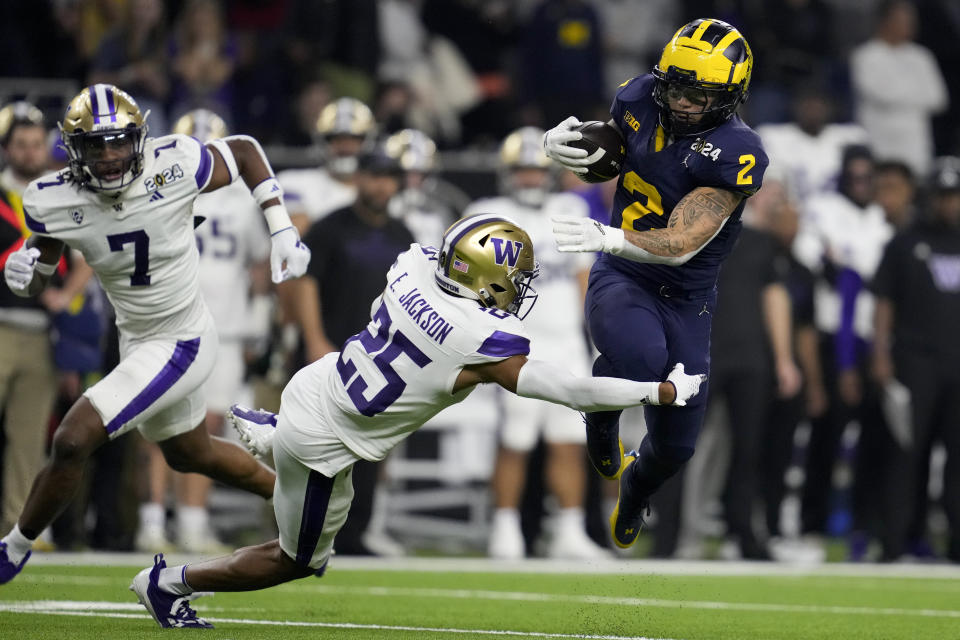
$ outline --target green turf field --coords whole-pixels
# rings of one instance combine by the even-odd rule
[[[960,638],[960,572],[947,567],[840,567],[828,565],[811,573],[768,565],[708,563],[663,564],[623,561],[585,567],[593,573],[570,573],[577,568],[547,563],[524,563],[517,572],[479,561],[418,560],[389,564],[334,561],[326,578],[310,578],[269,590],[242,594],[219,594],[194,602],[199,612],[217,625],[214,631],[160,630],[127,588],[138,569],[130,560],[108,555],[84,565],[58,566],[54,555],[32,564],[12,583],[0,587],[0,637],[9,640],[41,639],[66,640],[167,637],[177,634],[200,634],[206,639],[299,638],[387,639],[480,638],[641,638],[678,640],[771,639],[915,640]]]

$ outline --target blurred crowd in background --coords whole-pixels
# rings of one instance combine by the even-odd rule
[[[541,134],[567,116],[607,121],[609,103],[619,83],[650,70],[674,30],[694,17],[718,17],[742,30],[757,60],[743,118],[759,132],[771,161],[762,190],[747,203],[740,243],[722,270],[713,337],[709,416],[692,462],[653,499],[654,516],[641,556],[792,561],[938,559],[960,562],[960,342],[960,112],[960,5],[951,0],[280,0],[48,0],[8,5],[0,29],[0,125],[4,167],[0,180],[0,261],[23,240],[21,194],[29,181],[66,163],[55,128],[66,104],[86,83],[109,82],[129,92],[146,112],[152,137],[180,131],[202,139],[230,132],[254,135],[264,144],[285,191],[286,205],[314,256],[307,277],[272,289],[262,269],[270,245],[252,199],[205,207],[199,233],[202,282],[229,351],[212,377],[209,428],[219,434],[224,410],[234,401],[276,410],[282,385],[298,367],[338,348],[364,326],[388,265],[412,242],[435,244],[449,223],[464,214],[494,211],[512,216],[531,233],[542,268],[539,305],[528,321],[534,341],[556,346],[544,356],[587,372],[592,348],[582,326],[582,294],[590,264],[556,252],[548,228],[551,213],[585,215],[607,223],[617,181],[587,186],[542,156]],[[477,390],[467,402],[442,413],[381,464],[355,468],[356,503],[335,545],[339,554],[398,555],[426,548],[511,559],[531,555],[586,559],[612,555],[605,518],[616,499],[616,485],[599,480],[585,462],[581,418],[512,404],[490,390]],[[0,399],[4,414],[1,530],[13,524],[63,409],[117,360],[110,310],[94,282],[76,286],[84,266],[73,259],[63,270],[61,287],[25,303],[0,285]],[[51,548],[166,549],[207,552],[261,539],[271,519],[253,499],[219,487],[198,503],[187,482],[169,479],[161,458],[133,435],[102,447],[87,491],[42,539]],[[621,424],[625,444],[641,441],[643,414],[626,412]],[[776,302],[787,297],[791,312],[777,313]]]

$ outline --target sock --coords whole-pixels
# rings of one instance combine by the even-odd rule
[[[18,525],[13,526],[15,527],[1,540],[7,545],[7,555],[9,560],[15,565],[19,565],[28,552],[30,551],[33,543],[32,539],[26,537],[21,531]]]
[[[559,510],[556,516],[556,523],[557,531],[568,531],[585,532],[584,512],[582,508],[578,507],[571,507],[569,508],[563,508]]]
[[[206,508],[193,506],[179,506],[177,509],[177,521],[178,527],[181,532],[188,532],[192,534],[202,535],[207,532],[209,525],[209,517]]]
[[[178,566],[161,569],[158,581],[158,585],[160,589],[166,592],[178,595],[187,595],[191,594],[195,591],[185,583],[185,573],[186,565],[178,565]]]
[[[146,529],[163,531],[165,527],[165,520],[166,516],[163,504],[152,502],[144,502],[139,507],[140,529]]]
[[[518,510],[513,508],[498,508],[494,511],[492,523],[493,527],[507,527],[514,528],[519,530],[521,525],[520,522],[520,518]]]

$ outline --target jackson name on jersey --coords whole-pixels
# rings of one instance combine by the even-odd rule
[[[300,430],[309,431],[313,415],[323,415],[331,431],[357,455],[368,460],[381,460],[399,442],[443,409],[464,399],[473,388],[453,394],[452,389],[462,368],[467,365],[499,361],[514,355],[528,355],[529,343],[520,320],[515,316],[495,308],[485,309],[476,302],[445,293],[436,282],[436,249],[413,244],[410,249],[400,254],[387,274],[387,285],[371,306],[371,321],[366,328],[346,342],[334,367],[326,368],[324,377],[316,381],[308,397],[288,398],[286,391],[282,403],[287,411],[295,411],[294,422]]]
[[[32,233],[54,238],[79,251],[94,270],[116,312],[118,327],[128,336],[175,334],[193,331],[208,312],[199,294],[197,249],[193,229],[193,200],[210,180],[213,164],[211,153],[196,139],[178,134],[146,140],[144,151],[144,168],[140,177],[117,197],[106,197],[71,183],[69,169],[42,177],[31,183],[24,195],[25,220]]]

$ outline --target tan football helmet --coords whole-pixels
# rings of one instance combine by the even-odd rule
[[[229,133],[227,125],[221,117],[212,111],[205,109],[195,109],[181,116],[173,125],[172,132],[191,136],[205,143],[214,139],[226,137]]]
[[[436,280],[439,286],[451,294],[477,300],[483,307],[500,309],[523,319],[529,312],[538,297],[530,283],[539,275],[539,266],[536,262],[532,242],[528,234],[515,223],[507,218],[492,214],[481,214],[457,220],[444,234],[442,247],[438,257]],[[530,304],[523,308],[526,301]]]
[[[433,140],[421,131],[414,129],[404,129],[389,136],[384,144],[384,149],[387,154],[397,159],[404,171],[414,171],[427,174],[436,168],[436,145]]]
[[[0,111],[0,139],[5,145],[8,141],[8,137],[15,123],[28,123],[32,126],[44,126],[44,117],[42,111],[34,105],[25,101],[17,101],[6,105]]]
[[[376,133],[376,123],[372,112],[367,105],[357,99],[345,97],[330,103],[322,109],[316,123],[315,134],[327,157],[326,166],[331,173],[339,175],[350,175],[356,171],[358,156],[372,147]]]
[[[552,163],[545,153],[542,142],[545,131],[536,127],[528,126],[513,131],[502,142],[499,155],[500,167],[498,174],[501,191],[515,200],[524,207],[541,208],[553,186],[553,178],[551,173]]]
[[[133,98],[115,86],[107,84],[96,84],[83,89],[69,104],[60,127],[65,147],[69,157],[69,168],[74,179],[86,187],[98,192],[113,193],[126,189],[143,171],[143,152],[148,130],[146,119],[149,113],[143,114]],[[114,155],[118,151],[128,151],[125,156]]]

